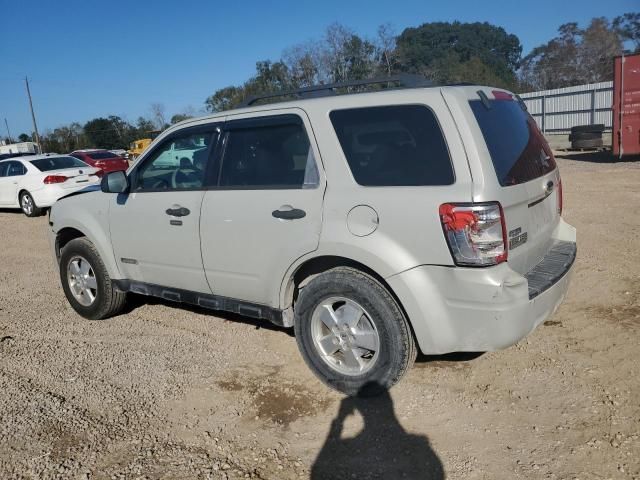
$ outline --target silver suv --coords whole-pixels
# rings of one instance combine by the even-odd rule
[[[307,364],[326,384],[349,395],[389,387],[398,381],[415,359],[417,348],[425,354],[502,349],[517,342],[553,313],[565,296],[576,252],[575,229],[562,220],[562,190],[559,172],[547,142],[517,96],[500,89],[476,86],[417,87],[338,95],[332,85],[295,92],[296,100],[238,109],[180,123],[163,132],[127,172],[113,172],[104,177],[100,190],[69,196],[56,203],[50,212],[51,241],[64,291],[72,307],[87,319],[103,319],[120,313],[128,291],[268,320],[283,327],[295,327],[298,346]]]

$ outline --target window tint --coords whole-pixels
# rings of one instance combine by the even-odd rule
[[[471,100],[470,106],[479,125],[488,148],[500,185],[505,186],[520,184],[542,176],[554,170],[556,166],[552,153],[547,143],[534,120],[521,105],[519,101],[509,100],[489,100],[489,109],[479,100]]]
[[[135,177],[135,190],[139,191],[152,190],[176,190],[195,189],[203,187],[209,148],[216,134],[210,132],[188,133],[188,131],[181,136],[177,136],[165,141],[157,148],[151,154],[137,170]]]
[[[354,178],[358,184],[365,186],[403,186],[448,185],[454,183],[454,175],[446,143],[441,130],[433,112],[425,106],[411,105],[403,105],[340,110],[331,112],[330,118]]]
[[[9,165],[10,162],[1,162],[0,165],[0,177],[4,177],[7,176]]]
[[[78,159],[70,156],[60,156],[58,157],[49,157],[30,161],[38,170],[45,172],[48,171],[75,168],[87,168],[90,166]]]
[[[250,122],[231,124],[224,155],[219,185],[229,187],[257,187],[308,188],[316,186],[320,180],[312,148],[300,118],[294,115],[284,115],[278,118],[255,119]]]
[[[94,160],[107,159],[117,158],[118,156],[115,154],[111,152],[107,151],[104,151],[100,152],[91,152],[87,153],[88,157]]]
[[[9,162],[8,168],[8,172],[6,176],[18,176],[26,174],[26,170],[22,163],[18,162]]]

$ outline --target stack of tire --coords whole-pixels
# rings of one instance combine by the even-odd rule
[[[575,126],[571,128],[571,133],[569,137],[572,149],[597,149],[602,147],[603,145],[602,135],[605,127],[603,124],[594,124],[592,125],[587,125]]]

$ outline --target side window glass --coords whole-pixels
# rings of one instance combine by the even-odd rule
[[[319,176],[312,148],[300,117],[293,115],[287,115],[280,118],[269,118],[252,122],[250,126],[231,127],[227,139],[220,179],[220,186],[244,188],[315,188],[319,182]]]
[[[415,105],[396,105],[337,110],[330,113],[330,118],[347,161],[356,182],[363,186],[410,186],[449,185],[454,182],[454,174],[445,138],[433,111],[425,106]]]
[[[9,164],[11,162],[3,162],[1,163],[0,164],[0,177],[5,177],[7,176]]]
[[[8,172],[7,176],[18,176],[26,174],[24,166],[19,162],[10,162],[9,161]]]
[[[184,190],[202,188],[204,184],[204,177],[210,148],[218,134],[212,132],[194,133],[186,133],[182,136],[173,137],[162,144],[151,154],[137,170],[135,177],[133,191]]]

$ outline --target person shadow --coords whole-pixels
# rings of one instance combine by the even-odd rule
[[[389,479],[444,480],[445,476],[442,464],[426,436],[411,434],[405,431],[398,421],[394,411],[392,399],[387,389],[379,386],[364,385],[357,397],[348,397],[342,400],[337,417],[332,422],[328,436],[311,469],[310,480],[351,479]],[[364,428],[357,436],[350,438],[341,438],[347,416],[357,413],[363,416]],[[377,392],[375,397],[370,396],[372,391]]]

